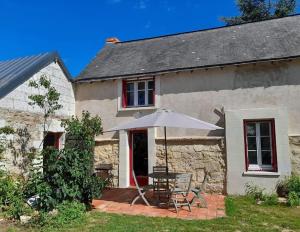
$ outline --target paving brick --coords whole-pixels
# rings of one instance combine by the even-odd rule
[[[104,212],[133,215],[142,215],[152,217],[167,217],[178,218],[187,220],[206,219],[212,219],[218,217],[222,217],[226,216],[224,208],[224,196],[220,195],[216,195],[206,194],[204,196],[208,204],[208,208],[198,208],[196,204],[192,207],[192,212],[188,212],[188,207],[184,207],[179,210],[179,213],[176,213],[174,206],[169,208],[169,209],[157,207],[154,203],[156,200],[152,194],[147,194],[149,201],[153,205],[149,206],[146,206],[143,201],[138,201],[135,205],[131,206],[130,203],[136,194],[136,190],[131,188],[129,189],[124,189],[112,188],[114,189],[105,190],[103,194],[101,199],[97,199],[93,200],[92,204],[94,209]]]

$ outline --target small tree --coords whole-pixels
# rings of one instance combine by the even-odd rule
[[[262,21],[263,20],[282,17],[287,16],[295,12],[296,4],[296,0],[279,0],[275,1],[267,0],[237,0],[237,5],[240,12],[240,16],[230,17],[223,17],[221,20],[225,22],[228,25],[232,25],[250,22]]]
[[[29,86],[34,88],[38,90],[39,94],[34,94],[29,96],[29,101],[30,99],[29,105],[34,106],[38,106],[41,110],[43,114],[43,127],[44,137],[40,146],[42,145],[49,128],[50,125],[49,122],[50,117],[54,115],[56,111],[57,111],[62,108],[62,104],[59,104],[60,93],[56,90],[54,86],[52,86],[51,80],[45,75],[41,75],[38,81],[33,80],[29,82]]]

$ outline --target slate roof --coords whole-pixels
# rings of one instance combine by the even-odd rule
[[[32,56],[28,56],[20,58],[4,61],[0,61],[0,99],[12,91],[31,77],[40,70],[48,65],[54,61],[58,61],[63,70],[65,74],[71,82],[71,76],[68,71],[64,65],[62,60],[57,52],[48,52],[41,54]]]
[[[261,61],[296,57],[300,57],[300,14],[288,17],[252,23],[248,23],[234,26],[228,26],[217,28],[157,37],[111,44],[106,44],[104,47],[79,75],[75,81],[99,79],[110,79],[151,74],[155,74],[167,71],[178,71],[188,69],[200,68]]]

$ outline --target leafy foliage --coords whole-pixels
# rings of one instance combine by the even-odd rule
[[[260,187],[259,186],[248,183],[246,185],[246,189],[245,191],[247,196],[248,196],[254,199],[255,200],[263,200],[264,196],[264,193],[263,193],[265,189]]]
[[[36,90],[40,93],[31,95],[28,97],[30,101],[28,105],[35,106],[36,106],[40,108],[43,114],[43,127],[44,139],[47,134],[48,130],[47,125],[49,128],[49,118],[54,115],[56,111],[57,111],[63,107],[59,102],[60,94],[55,88],[52,84],[50,79],[45,75],[41,75],[39,79],[36,81],[37,80],[32,80],[29,82],[29,86],[36,89]],[[40,147],[43,144],[44,140],[43,138],[41,145],[40,143]]]
[[[85,215],[86,208],[85,205],[77,201],[71,201],[73,202],[65,201],[60,204],[57,205],[56,209],[50,212],[51,213],[41,212],[35,217],[31,220],[31,224],[34,226],[38,225],[43,227],[47,226],[47,228],[51,229],[55,228],[59,228],[63,226],[67,225],[70,223],[84,219]]]
[[[28,103],[33,106],[38,106],[39,108],[43,109],[44,117],[47,118],[53,114],[58,110],[62,108],[62,105],[59,104],[59,100],[60,94],[51,84],[51,81],[46,75],[42,75],[38,81],[32,80],[29,82],[29,86],[39,90],[40,94],[30,95],[29,98],[32,101]]]
[[[38,194],[40,198],[38,204],[38,209],[45,211],[52,210],[56,205],[65,201],[78,201],[90,206],[93,197],[98,197],[105,184],[100,178],[93,175],[93,155],[95,136],[102,133],[101,121],[99,117],[93,117],[87,112],[83,112],[81,119],[74,117],[64,122],[63,125],[67,133],[65,148],[59,151],[55,149],[44,149],[43,153],[44,159],[44,169],[42,173],[38,172],[32,173],[31,177],[29,180],[26,192],[28,196]]]
[[[288,204],[291,206],[296,206],[300,205],[300,176],[292,175],[291,176],[285,179],[282,183],[288,191]]]
[[[5,172],[1,172],[0,177],[0,207],[7,217],[13,219],[19,219],[21,215],[27,214],[32,212],[31,208],[26,204],[24,200],[23,189],[23,183],[19,180],[14,179],[12,176]]]
[[[291,206],[295,206],[300,205],[300,176],[294,175],[294,174],[281,180],[279,182],[277,185],[277,192],[283,197],[287,197],[288,200],[288,204]]]
[[[295,12],[296,4],[296,0],[280,0],[274,1],[268,0],[237,0],[237,5],[240,12],[240,16],[230,17],[223,17],[222,20],[228,25],[232,25],[250,22],[254,22],[269,19],[282,17],[287,16]]]
[[[293,206],[297,206],[300,205],[300,198],[297,192],[293,191],[291,191],[290,193],[289,191],[288,198],[288,204],[293,207]]]
[[[36,156],[36,150],[35,148],[30,146],[30,144],[31,136],[26,127],[22,128],[17,128],[15,132],[16,139],[12,140],[8,143],[8,147],[10,150],[12,154],[14,159],[13,161],[14,165],[18,167],[21,171],[21,175],[25,178],[26,172],[27,174],[32,166],[32,162]],[[22,158],[19,161],[18,158]]]
[[[265,190],[265,189],[259,186],[247,183],[246,186],[246,195],[255,201],[256,203],[261,202],[265,205],[277,205],[278,203],[278,197],[276,193],[274,193],[268,194],[264,192]]]

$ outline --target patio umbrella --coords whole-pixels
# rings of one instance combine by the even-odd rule
[[[125,130],[134,129],[138,129],[156,127],[163,127],[164,129],[165,156],[167,169],[168,171],[168,160],[166,132],[166,127],[181,128],[200,129],[205,130],[209,130],[224,129],[217,126],[183,114],[175,112],[171,110],[165,109],[161,109],[153,113],[134,120],[128,123],[122,124],[116,127],[110,129],[106,132],[113,131]]]

